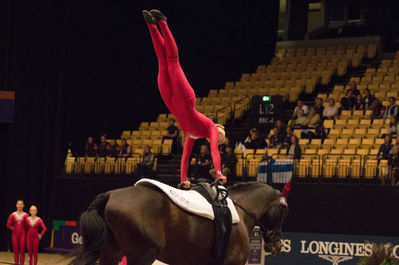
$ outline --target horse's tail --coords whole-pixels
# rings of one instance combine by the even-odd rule
[[[82,245],[78,248],[74,254],[75,258],[69,265],[94,265],[99,257],[100,253],[104,246],[106,242],[108,235],[108,228],[106,223],[104,219],[104,210],[107,203],[109,199],[110,193],[107,192],[97,195],[96,199],[92,201],[87,210],[83,212],[80,218],[80,225],[81,235],[83,239]]]

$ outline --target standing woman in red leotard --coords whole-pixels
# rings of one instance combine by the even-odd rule
[[[46,231],[47,230],[45,225],[41,218],[36,215],[38,211],[36,205],[31,205],[29,213],[30,212],[31,216],[28,217],[26,223],[28,231],[27,236],[27,246],[29,257],[29,265],[33,265],[32,261],[34,258],[34,265],[37,265],[38,259],[38,254],[39,242]],[[41,228],[41,232],[40,234],[38,233],[39,227]]]
[[[195,109],[195,103],[196,97],[194,92],[187,80],[179,62],[177,46],[166,22],[167,18],[158,10],[152,10],[149,12],[144,9],[143,14],[148,26],[158,60],[159,65],[158,84],[161,95],[165,103],[178,122],[185,135],[185,140],[181,164],[181,181],[186,189],[191,185],[187,178],[187,172],[189,156],[192,150],[195,140],[199,138],[207,138],[210,142],[212,158],[217,177],[221,179],[221,184],[226,183],[226,177],[222,175],[220,167],[220,156],[218,148],[218,144],[223,144],[225,135],[223,126],[215,124],[207,117]],[[162,36],[158,30],[157,24],[161,28]]]
[[[14,264],[24,264],[25,256],[26,231],[26,219],[29,215],[27,213],[23,212],[24,204],[23,200],[18,200],[16,205],[17,211],[13,212],[9,217],[7,222],[7,226],[12,232],[12,243],[14,254]]]

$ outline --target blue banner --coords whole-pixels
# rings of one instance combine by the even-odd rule
[[[393,246],[393,254],[395,258],[399,259],[399,238],[395,237],[366,236],[354,235],[324,234],[300,233],[295,233],[283,232],[282,249],[280,255],[275,257],[265,254],[264,259],[264,264],[271,265],[310,265],[314,264],[321,265],[355,265],[359,263],[362,257],[371,256],[372,243],[382,243],[386,244],[391,243]]]

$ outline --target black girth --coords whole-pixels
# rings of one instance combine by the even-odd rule
[[[212,198],[207,189],[200,184],[200,183],[192,187],[191,190],[194,190],[200,193],[212,206],[214,213],[214,235],[213,252],[213,256],[216,261],[222,261],[226,254],[231,234],[232,226],[232,216],[226,200],[228,196],[228,190],[219,190],[217,186],[219,182],[217,181],[211,185],[216,185],[216,194],[215,198]]]

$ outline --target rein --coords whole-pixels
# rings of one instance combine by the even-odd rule
[[[280,240],[282,234],[280,230],[272,230],[268,229],[262,224],[258,224],[257,217],[249,212],[235,200],[232,199],[233,203],[238,207],[245,213],[252,218],[255,224],[255,225],[259,225],[262,235],[263,233],[263,238],[265,242],[269,241],[270,242],[275,242]]]
[[[249,216],[254,220],[255,225],[257,224],[257,220],[255,216],[254,215],[250,213],[235,200],[232,200],[234,204],[235,205],[237,206],[242,210]]]

